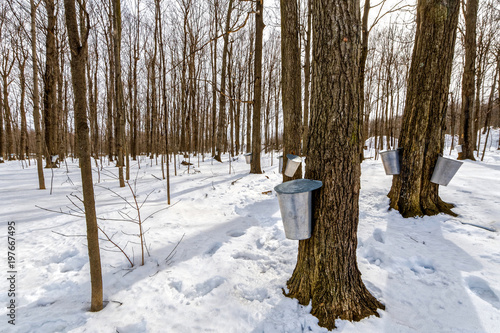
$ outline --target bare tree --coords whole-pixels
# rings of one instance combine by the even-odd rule
[[[252,128],[252,160],[250,173],[258,174],[262,173],[260,157],[261,155],[261,125],[262,78],[262,56],[263,34],[264,25],[263,20],[263,0],[256,0],[255,25],[255,46],[254,69],[254,94],[253,105]]]
[[[359,216],[360,160],[359,96],[359,58],[361,45],[358,2],[353,0],[345,2],[345,6],[337,6],[335,1],[329,0],[313,1],[312,31],[313,35],[313,51],[311,105],[311,117],[307,150],[306,178],[321,180],[324,186],[313,194],[313,236],[309,239],[299,241],[299,250],[297,264],[292,276],[287,283],[289,290],[288,296],[298,299],[300,304],[307,305],[312,301],[311,313],[319,319],[319,325],[331,329],[335,329],[335,319],[358,320],[371,315],[377,315],[377,308],[385,308],[369,292],[362,281],[356,260],[357,228]]]
[[[283,144],[283,167],[285,167],[287,162],[287,154],[291,154],[300,155],[303,124],[302,125],[301,92],[301,69],[299,39],[299,27],[298,8],[296,0],[281,0],[281,50],[282,72],[282,87],[283,95],[282,100],[284,121]],[[283,171],[283,181],[302,178],[302,170],[300,167],[293,177],[287,177]]]
[[[465,24],[466,24],[465,43],[465,64],[462,82],[462,101],[461,130],[462,134],[459,139],[459,142],[462,146],[462,152],[460,152],[458,158],[459,160],[468,159],[475,160],[474,155],[474,138],[475,134],[473,131],[473,107],[475,92],[475,74],[476,44],[476,27],[478,6],[479,0],[467,0],[467,4]]]
[[[98,229],[96,216],[91,163],[89,132],[87,120],[86,80],[85,73],[86,56],[85,52],[89,29],[89,22],[87,17],[86,35],[80,37],[78,26],[74,0],[64,0],[66,23],[71,53],[71,69],[73,88],[75,99],[74,106],[76,130],[81,169],[81,173],[83,192],[83,200],[85,211],[87,230],[87,237],[92,291],[91,292],[91,306],[90,311],[100,311],[103,307],[103,291],[98,234]],[[80,9],[85,12],[85,7]]]
[[[40,125],[40,113],[39,109],[40,101],[39,90],[38,67],[36,44],[37,39],[36,36],[36,17],[37,7],[35,4],[34,0],[30,0],[31,18],[31,38],[32,56],[33,78],[33,116],[35,129],[36,143],[37,167],[38,173],[39,189],[45,189],[45,185],[42,160],[42,135]]]
[[[122,31],[121,22],[121,7],[120,0],[112,0],[113,10],[113,34],[114,76],[115,92],[116,124],[116,132],[117,162],[120,187],[125,187],[125,182],[123,172],[124,163],[125,133],[125,111],[123,93],[123,84],[121,76],[122,69],[121,68],[121,29]]]
[[[399,142],[399,146],[403,148],[400,175],[394,176],[392,186],[389,195],[391,208],[397,210],[405,217],[410,217],[436,214],[443,212],[454,215],[451,210],[453,206],[442,201],[438,193],[439,186],[430,182],[432,172],[437,161],[438,155],[442,153],[444,146],[445,117],[446,113],[459,10],[459,0],[449,1],[445,4],[438,0],[427,1],[419,0],[417,6],[417,27],[409,77],[403,121]]]

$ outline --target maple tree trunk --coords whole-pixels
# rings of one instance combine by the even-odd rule
[[[302,178],[302,167],[300,166],[292,178],[285,175],[284,170],[288,161],[287,154],[300,155],[301,151],[302,118],[301,97],[301,68],[299,42],[299,27],[298,8],[296,0],[281,0],[281,29],[282,33],[281,44],[282,74],[282,100],[284,124],[283,141],[283,171],[282,169],[283,182],[294,179],[298,179]]]
[[[462,81],[462,113],[460,125],[462,134],[459,139],[459,142],[462,146],[462,151],[458,156],[458,160],[470,159],[475,160],[474,156],[475,142],[474,136],[476,136],[473,123],[474,119],[473,114],[473,109],[475,94],[475,74],[476,44],[476,27],[478,4],[479,0],[467,0],[465,19],[466,28],[465,39],[465,63]]]
[[[262,173],[260,160],[261,146],[261,122],[262,88],[262,56],[263,34],[264,25],[263,20],[263,0],[257,0],[256,4],[255,25],[255,37],[254,72],[254,95],[253,104],[252,127],[252,159],[250,173],[257,174]]]
[[[401,170],[400,175],[394,176],[391,189],[388,195],[391,208],[397,210],[405,217],[411,217],[427,215],[433,215],[443,212],[454,215],[451,209],[453,205],[445,203],[439,198],[438,185],[430,182],[433,171],[439,155],[443,153],[445,123],[451,72],[459,10],[459,0],[451,0],[445,3],[439,0],[426,1],[420,0],[417,6],[417,28],[408,83],[406,100],[399,140],[399,145],[402,149]]]
[[[319,319],[319,325],[331,330],[335,328],[335,322],[337,318],[357,321],[371,315],[377,315],[377,309],[385,307],[369,293],[362,280],[356,258],[357,236],[356,236],[359,219],[360,161],[360,108],[359,71],[360,41],[359,4],[356,0],[347,1],[345,6],[336,6],[336,2],[331,0],[319,0],[313,2],[313,54],[311,98],[311,116],[307,150],[307,164],[305,178],[323,181],[323,187],[313,193],[313,233],[310,239],[299,241],[299,250],[297,264],[292,276],[287,283],[289,291],[287,296],[297,298],[300,304],[307,305],[312,301],[311,313]]]

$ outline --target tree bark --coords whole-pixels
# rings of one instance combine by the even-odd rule
[[[301,151],[302,127],[301,90],[301,67],[299,41],[299,27],[298,6],[296,0],[281,0],[281,51],[282,73],[282,103],[284,123],[283,142],[283,168],[282,173],[284,182],[294,179],[298,179],[302,178],[302,168],[300,167],[292,177],[286,176],[284,172],[288,159],[286,154],[300,155]]]
[[[309,109],[310,97],[311,65],[310,57],[311,47],[311,20],[312,0],[307,0],[307,25],[305,46],[304,79],[304,109],[302,141],[302,154],[305,154],[305,148],[307,144],[308,133],[309,123]],[[300,60],[300,53],[299,55],[299,62]]]
[[[254,94],[253,105],[252,128],[252,160],[250,173],[257,174],[262,174],[260,159],[261,147],[261,111],[262,89],[262,56],[263,34],[264,25],[263,20],[263,0],[256,0],[255,27],[255,43],[254,78]]]
[[[43,169],[42,152],[42,138],[40,126],[40,116],[39,107],[40,103],[39,98],[38,60],[37,61],[36,43],[37,39],[36,34],[36,12],[37,8],[35,5],[34,0],[30,0],[31,16],[31,44],[32,48],[33,80],[33,116],[35,129],[36,145],[37,169],[39,185],[39,189],[45,189],[45,185]]]
[[[47,154],[46,159],[46,168],[52,168],[57,166],[52,161],[50,156],[57,155],[58,151],[57,142],[57,133],[58,129],[57,116],[57,75],[58,59],[56,47],[56,42],[55,29],[56,23],[55,8],[55,4],[54,0],[45,0],[45,5],[47,13],[46,53],[46,69],[44,75],[44,113],[45,135],[46,150]]]
[[[475,160],[474,155],[474,137],[478,133],[474,133],[473,118],[473,110],[475,94],[475,70],[476,48],[476,26],[478,6],[479,0],[467,0],[465,19],[466,28],[465,39],[465,63],[462,81],[462,106],[461,129],[462,136],[459,138],[459,142],[462,146],[462,152],[458,154],[458,160],[468,159]]]
[[[426,1],[419,0],[417,7],[417,27],[408,84],[402,127],[399,139],[399,146],[403,148],[400,175],[394,176],[392,185],[389,195],[391,208],[397,210],[405,217],[411,217],[427,215],[433,215],[443,212],[454,215],[451,209],[453,205],[445,203],[439,198],[438,185],[429,182],[439,155],[443,153],[445,122],[449,89],[459,9],[459,0],[451,0],[445,3],[439,0]]]
[[[289,289],[289,297],[297,298],[300,304],[307,305],[312,299],[312,308],[311,313],[319,319],[319,325],[331,330],[335,328],[335,322],[337,318],[357,321],[371,315],[377,315],[377,309],[384,308],[369,292],[363,283],[356,259],[357,238],[356,234],[359,217],[360,161],[360,146],[361,130],[359,126],[360,108],[359,72],[360,36],[359,3],[354,0],[344,2],[342,7],[332,0],[319,0],[313,2],[313,51],[310,130],[308,135],[306,178],[323,181],[323,187],[313,193],[313,233],[310,239],[299,241],[299,249],[297,265],[287,285]]]
[[[64,0],[66,22],[71,53],[71,69],[73,88],[75,99],[74,106],[77,142],[80,157],[81,173],[83,192],[83,200],[85,211],[87,230],[87,237],[92,291],[91,292],[91,306],[90,311],[100,311],[103,307],[103,291],[98,234],[98,230],[95,207],[90,150],[89,130],[86,112],[87,105],[86,96],[86,89],[85,64],[86,60],[85,47],[81,47],[87,43],[88,34],[81,40],[79,34],[74,0]]]
[[[117,163],[118,169],[119,183],[120,187],[125,187],[125,182],[123,173],[124,161],[125,124],[125,111],[123,97],[123,84],[121,76],[121,62],[120,58],[121,48],[121,7],[120,0],[113,0],[113,21],[114,31],[113,35],[114,57],[115,102],[116,106],[116,139],[117,155],[118,159]]]

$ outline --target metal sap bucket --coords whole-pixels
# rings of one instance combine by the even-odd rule
[[[318,189],[322,186],[322,182],[317,180],[301,179],[297,179],[277,185],[274,189],[277,192],[280,209],[286,237],[295,240],[302,240],[310,238],[312,234],[312,191]]]
[[[279,163],[279,172],[280,174],[284,171],[282,171],[283,167],[283,155],[281,155],[278,157]]]
[[[401,154],[400,150],[403,148],[397,148],[399,149],[385,151],[378,153],[380,154],[385,171],[386,175],[400,175]]]
[[[299,156],[294,155],[290,154],[287,154],[287,159],[288,159],[286,167],[284,174],[289,177],[293,177],[297,169],[301,163],[302,162],[302,158]]]
[[[431,182],[440,185],[447,186],[456,173],[463,163],[463,162],[451,159],[446,158],[439,156],[436,164],[431,178]]]
[[[252,161],[252,153],[246,153],[248,154],[244,154],[246,162],[246,164],[250,164]]]
[[[460,153],[462,153],[462,145],[458,145],[455,147],[457,152]]]

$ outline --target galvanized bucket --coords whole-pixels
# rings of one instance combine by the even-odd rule
[[[250,164],[252,160],[252,153],[246,153],[248,154],[244,154],[246,162],[246,164]]]
[[[431,178],[431,182],[440,185],[447,186],[456,173],[463,163],[463,162],[451,159],[446,158],[439,156],[436,164]]]
[[[302,158],[299,156],[294,155],[290,154],[287,154],[287,159],[288,159],[286,167],[284,174],[289,177],[293,177],[297,169],[301,163],[302,162]]]
[[[462,153],[462,145],[458,145],[455,147],[458,153]]]
[[[380,154],[385,171],[386,175],[396,175],[400,174],[401,154],[400,150],[403,148],[399,148],[395,150],[391,150],[380,152]]]
[[[312,233],[312,191],[319,189],[322,185],[321,181],[305,179],[298,179],[277,185],[274,189],[277,193],[285,234],[288,239],[301,240],[310,238]]]
[[[279,155],[281,156],[278,156],[279,164],[279,172],[280,174],[284,171],[282,171],[283,167],[283,155]]]

